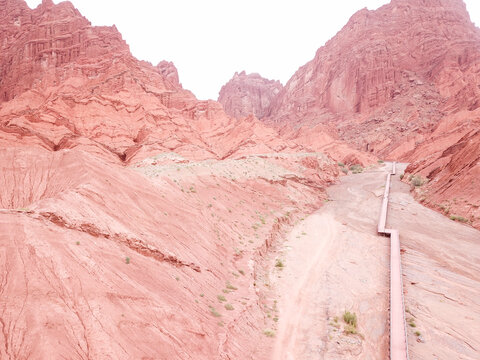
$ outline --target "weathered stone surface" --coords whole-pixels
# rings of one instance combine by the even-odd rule
[[[223,106],[226,113],[233,117],[240,118],[253,114],[260,119],[266,116],[271,103],[275,97],[283,87],[279,81],[270,80],[266,79],[255,73],[247,75],[244,71],[240,73],[235,73],[232,79],[221,88],[218,100]]]
[[[171,82],[173,86],[180,86],[179,77],[178,72],[175,66],[172,62],[168,62],[164,60],[160,62],[157,66],[157,68],[163,76],[165,78]]]
[[[314,128],[317,124],[330,129],[335,136],[359,150],[371,152],[382,158],[422,163],[429,168],[440,161],[444,166],[454,159],[440,154],[475,130],[480,94],[480,31],[471,22],[464,3],[460,0],[394,0],[374,11],[362,10],[356,13],[338,34],[318,50],[313,60],[301,67],[292,77],[273,101],[266,121],[281,126]],[[456,197],[469,197],[462,186],[451,186],[451,192],[443,192],[439,176],[452,181],[456,175],[448,171],[451,166],[431,175],[430,193],[425,197],[434,201],[433,193],[443,193],[435,198],[435,202],[452,201]],[[470,170],[472,157],[455,158],[463,164],[458,170],[469,181],[476,182]],[[475,204],[461,214],[480,216]],[[324,134],[318,134],[320,143]]]
[[[283,229],[320,206],[325,196],[324,187],[335,181],[339,169],[330,158],[284,137],[252,116],[240,121],[226,115],[221,105],[214,101],[200,101],[181,87],[174,64],[163,62],[156,66],[134,59],[115,27],[93,27],[70,3],[46,1],[31,11],[22,0],[0,0],[0,334],[0,359],[141,359],[182,359],[267,358],[273,343],[262,335],[265,326],[273,327],[275,323],[265,315],[266,296],[255,284],[257,272]],[[225,295],[233,308],[226,309],[216,298],[229,283],[237,289]],[[252,227],[252,218],[261,215],[262,226]],[[316,170],[302,166],[306,157]]]

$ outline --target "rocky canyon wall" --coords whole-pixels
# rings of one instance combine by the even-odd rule
[[[221,88],[218,100],[223,106],[227,114],[234,117],[239,118],[245,117],[252,114],[260,119],[266,116],[269,108],[273,100],[283,87],[280,82],[266,79],[257,74],[248,74],[243,72],[239,73],[235,73],[232,79]]]
[[[437,208],[442,201],[452,202],[456,196],[469,197],[461,182],[453,181],[460,175],[477,187],[477,181],[470,169],[479,167],[477,157],[471,152],[455,159],[463,164],[454,172],[453,158],[441,155],[463,147],[467,138],[475,147],[477,123],[480,94],[480,32],[470,20],[463,0],[393,0],[375,11],[364,9],[356,13],[336,35],[317,51],[313,59],[299,69],[273,99],[263,121],[290,134],[308,134],[309,143],[322,142],[326,134],[348,144],[360,151],[369,152],[383,159],[413,162],[416,169],[427,168],[423,173],[429,180],[427,199],[431,199],[431,206]],[[477,207],[480,203],[476,200],[460,212],[473,218],[476,224],[480,215]],[[448,192],[442,190],[444,181],[450,181]]]

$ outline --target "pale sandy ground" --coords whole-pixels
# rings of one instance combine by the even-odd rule
[[[381,168],[343,178],[340,184],[330,187],[328,192],[331,200],[318,211],[296,225],[279,251],[278,258],[284,261],[284,268],[275,268],[270,275],[278,298],[279,317],[273,359],[387,359],[389,342],[388,327],[389,239],[375,234],[386,174]],[[408,326],[410,359],[479,359],[480,319],[480,232],[459,224],[418,204],[410,195],[408,186],[400,183],[398,174],[393,181],[391,205],[387,225],[400,230],[403,253],[404,278],[408,319],[414,318],[415,328]],[[342,313],[346,310],[357,313],[359,335],[347,335],[343,333]],[[415,335],[414,331],[420,331],[420,336]]]

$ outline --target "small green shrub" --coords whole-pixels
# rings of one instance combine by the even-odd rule
[[[415,331],[415,333],[414,333],[417,337],[421,336],[421,335],[420,331]]]
[[[281,261],[283,260],[277,259],[275,265],[275,267],[279,268],[283,268],[284,267],[284,263]]]
[[[401,174],[400,176],[400,180],[403,180],[404,176],[404,174]]]
[[[348,169],[344,167],[340,170],[345,174],[348,174]]]
[[[221,295],[217,295],[217,299],[221,302],[225,302],[226,300],[225,296]]]
[[[338,166],[343,167],[346,165],[342,162],[338,162]]]
[[[351,170],[353,174],[355,174],[362,173],[364,169],[363,168],[361,165],[357,164],[354,165],[350,166],[350,172]]]
[[[420,186],[424,185],[425,181],[421,176],[417,175],[415,175],[412,179],[411,181],[412,185],[416,187],[420,187]]]
[[[379,165],[380,164],[383,164],[385,162],[382,160],[378,160]]]
[[[275,337],[275,331],[274,331],[270,329],[265,329],[263,333],[264,333],[265,336],[270,337]]]
[[[467,221],[469,220],[461,216],[457,215],[451,215],[450,218],[451,220],[460,222],[465,223],[469,222]]]
[[[230,290],[238,290],[238,288],[234,286],[229,282],[226,283],[226,288]]]
[[[232,305],[228,303],[226,304],[225,305],[225,309],[230,311],[234,310],[234,309],[233,305]]]
[[[125,263],[128,264],[130,263],[130,258],[128,257],[125,258]]]
[[[211,306],[210,307],[210,311],[213,316],[217,317],[221,317],[221,314],[217,312],[215,308]]]
[[[350,324],[349,324],[345,326],[344,331],[346,334],[350,334],[354,335],[358,333],[356,327]]]
[[[352,313],[348,311],[345,311],[343,315],[343,318],[344,322],[356,328],[357,326],[357,317],[355,313]]]

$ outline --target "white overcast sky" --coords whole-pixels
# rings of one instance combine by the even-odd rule
[[[217,99],[219,90],[233,75],[235,71],[256,72],[267,78],[278,80],[285,84],[298,68],[313,58],[316,50],[337,33],[355,12],[365,7],[371,10],[386,4],[390,0],[336,0],[332,1],[312,0],[139,0],[132,1],[119,0],[71,0],[77,9],[95,25],[116,25],[129,45],[132,53],[139,59],[149,61],[155,65],[162,60],[172,61],[178,69],[180,80],[184,88],[190,90],[200,99]],[[465,0],[472,20],[478,25],[480,21],[480,0]],[[26,0],[30,7],[35,8],[42,0]]]

